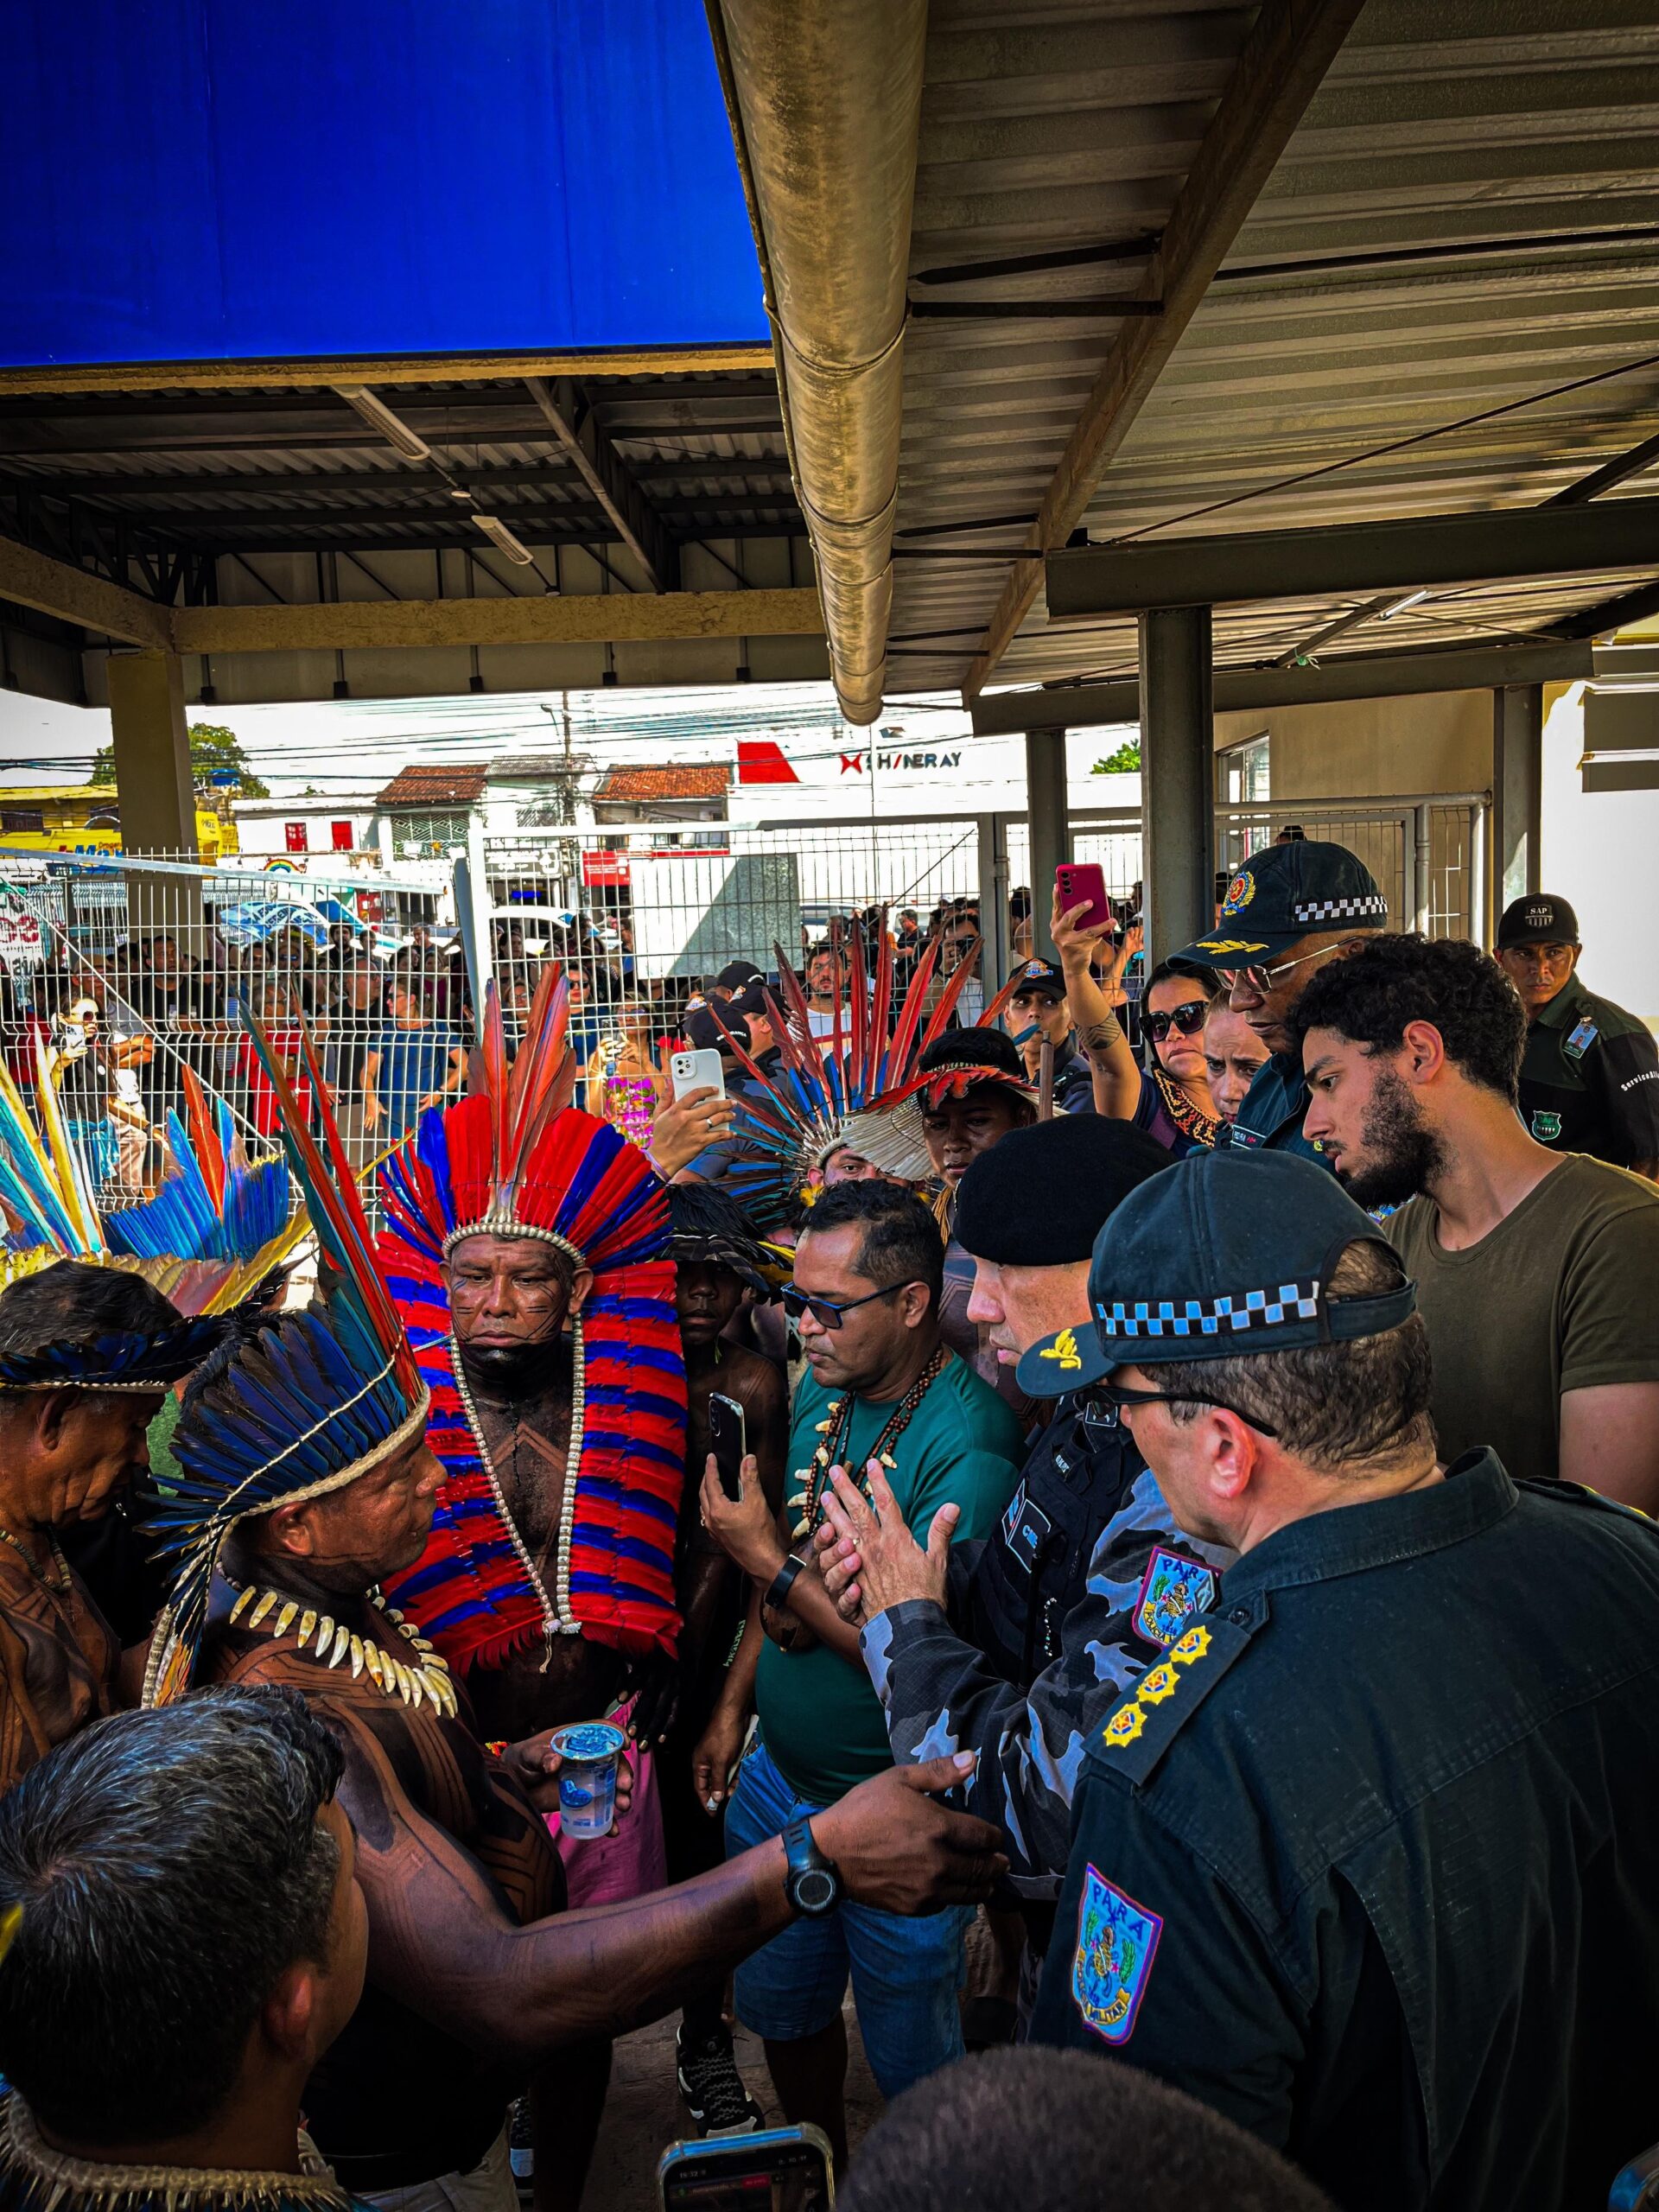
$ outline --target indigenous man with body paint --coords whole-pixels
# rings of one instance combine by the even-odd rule
[[[504,2124],[509,2100],[528,2083],[541,2144],[537,2202],[574,2202],[582,2183],[567,2130],[575,2094],[557,2055],[658,2017],[807,1909],[776,1843],[631,1909],[564,1914],[564,1872],[537,1806],[547,1790],[547,1737],[486,1747],[475,1731],[466,1691],[431,1640],[382,1591],[426,1553],[443,1470],[427,1441],[434,1395],[381,1275],[338,1135],[325,1115],[326,1160],[311,1139],[285,1073],[261,1041],[323,1255],[321,1303],[230,1347],[195,1376],[175,1441],[179,1484],[153,1501],[152,1525],[177,1566],[174,1590],[152,1642],[146,1698],[167,1703],[199,1679],[296,1688],[338,1737],[346,1757],[339,1798],[354,1828],[369,1923],[368,1986],[352,2021],[307,2088],[311,2133],[347,2188],[412,2212],[514,2206]],[[925,1792],[955,1785],[963,1769],[944,1761],[915,1777],[888,1777],[814,1823],[830,1886],[902,1911],[982,1896],[998,1864],[992,1830],[931,1804]],[[474,1208],[499,1192],[488,1148],[448,1189],[448,1202]],[[666,1234],[666,1196],[655,1180],[638,1201],[635,1234]],[[537,1130],[512,1122],[536,1090],[483,1096],[532,1154]],[[627,1147],[608,1129],[590,1185],[605,1204],[605,1172]]]

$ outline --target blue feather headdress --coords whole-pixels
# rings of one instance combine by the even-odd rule
[[[223,1317],[181,1317],[175,1325],[155,1333],[109,1332],[88,1342],[60,1341],[26,1355],[0,1357],[0,1390],[15,1391],[74,1388],[101,1391],[163,1390],[200,1365],[220,1344],[229,1323]]]
[[[181,1478],[148,1498],[147,1524],[161,1555],[176,1563],[175,1580],[154,1634],[143,1692],[146,1705],[167,1703],[188,1688],[207,1618],[213,1576],[225,1539],[239,1521],[342,1489],[425,1431],[429,1399],[399,1315],[380,1280],[351,1166],[325,1103],[323,1147],[310,1135],[305,1109],[257,1022],[248,1018],[255,1050],[277,1099],[289,1162],[303,1192],[319,1243],[323,1306],[276,1320],[234,1351],[221,1376],[184,1409],[173,1444]],[[327,1101],[308,1033],[302,1040],[315,1098]]]

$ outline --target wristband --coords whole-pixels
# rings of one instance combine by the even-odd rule
[[[791,1553],[787,1558],[764,1594],[763,1604],[771,1609],[780,1610],[785,1605],[795,1580],[806,1565],[804,1560]]]

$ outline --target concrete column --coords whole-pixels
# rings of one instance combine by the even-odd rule
[[[1542,685],[1525,684],[1495,688],[1492,783],[1495,848],[1491,871],[1496,906],[1498,913],[1514,899],[1541,888]]]
[[[999,992],[1008,977],[1011,952],[1007,906],[1011,887],[1006,816],[988,813],[976,818],[978,886],[982,944],[979,973],[988,1002]]]
[[[1071,836],[1068,813],[1065,738],[1064,731],[1042,731],[1026,734],[1029,876],[1033,900],[1033,950],[1052,960],[1054,950],[1049,924],[1056,867],[1071,858]]]
[[[1211,933],[1213,925],[1215,865],[1211,614],[1207,606],[1153,609],[1139,616],[1144,888],[1148,970],[1172,950]]]
[[[112,654],[106,666],[113,750],[124,849],[130,858],[149,854],[185,862],[199,857],[194,785],[190,762],[181,658],[172,652],[146,651]],[[137,938],[164,932],[176,935],[190,951],[200,953],[202,906],[200,879],[128,867],[129,933]]]

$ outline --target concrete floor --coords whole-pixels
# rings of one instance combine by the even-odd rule
[[[638,2031],[615,2045],[611,2088],[582,2212],[649,2212],[657,2204],[656,2167],[662,2152],[671,2142],[690,2132],[675,2084],[675,2017]],[[865,2059],[849,1994],[844,2008],[849,2050],[847,2095],[849,2143],[854,2148],[882,2109],[882,2101]],[[781,2122],[759,2039],[739,2027],[734,2037],[738,2063],[751,2093],[774,2123]]]

